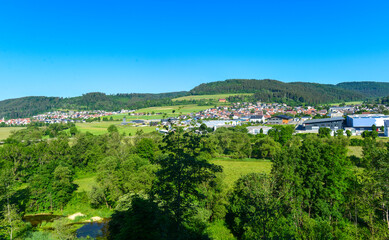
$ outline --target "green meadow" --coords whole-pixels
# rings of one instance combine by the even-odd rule
[[[272,164],[269,160],[246,159],[239,160],[237,159],[229,159],[217,158],[210,161],[213,163],[222,166],[224,175],[224,181],[229,188],[233,187],[234,182],[242,176],[246,175],[250,173],[265,173],[269,174],[271,170]]]
[[[254,94],[252,93],[243,93],[239,94],[225,94],[207,95],[194,95],[181,97],[173,99],[171,100],[174,101],[181,101],[185,100],[189,101],[196,100],[214,100],[223,99],[227,98],[231,96],[238,96],[236,95],[243,96],[250,96]]]
[[[2,140],[6,139],[11,135],[13,131],[17,131],[25,128],[23,127],[1,127],[0,130],[0,140]]]
[[[347,105],[358,105],[363,103],[363,101],[352,101],[348,102],[343,102]],[[333,103],[328,105],[333,106],[337,106],[343,103]]]
[[[347,155],[350,156],[354,156],[360,158],[364,157],[363,156],[363,150],[361,146],[347,146],[348,150]]]
[[[210,106],[199,106],[195,104],[189,104],[187,105],[179,105],[171,106],[153,107],[145,108],[137,110],[136,113],[153,113],[151,112],[158,113],[163,113],[170,114],[174,116],[176,116],[180,115],[180,113],[184,114],[195,113],[212,107]]]
[[[144,126],[138,126],[127,124],[129,125],[121,125],[121,121],[100,121],[102,122],[82,123],[76,123],[76,126],[81,133],[89,132],[96,135],[99,135],[107,133],[107,129],[110,125],[114,125],[117,127],[120,134],[124,134],[128,136],[130,132],[133,136],[138,130],[142,130],[145,134],[150,132],[155,131],[156,127]]]

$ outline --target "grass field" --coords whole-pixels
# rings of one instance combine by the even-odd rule
[[[356,105],[361,104],[364,102],[362,101],[351,101],[349,102],[343,102],[347,105]],[[332,103],[334,104],[330,104],[330,106],[337,106],[341,104],[342,103]]]
[[[225,159],[214,159],[210,162],[223,167],[223,171],[225,176],[225,182],[229,188],[233,187],[234,182],[242,176],[246,175],[250,173],[270,173],[272,164],[269,160],[246,159],[241,160]]]
[[[361,146],[348,146],[348,151],[347,155],[350,156],[355,156],[359,158],[362,158],[363,156],[363,150]]]
[[[92,190],[92,186],[96,184],[96,176],[89,176],[87,177],[79,178],[74,180],[74,183],[79,186],[78,187],[76,191],[77,192],[81,192],[85,191],[86,192],[90,192]]]
[[[389,138],[387,137],[380,136],[375,139],[378,141],[389,142]],[[351,139],[361,139],[363,140],[362,136],[360,135],[358,136],[351,136]]]
[[[140,109],[135,112],[139,113],[143,113],[145,112],[152,113],[150,112],[161,113],[172,114],[173,116],[177,116],[181,113],[183,114],[187,114],[201,111],[210,108],[210,106],[199,106],[194,104],[190,104],[188,105],[184,105],[168,106],[156,107],[152,107]],[[172,112],[175,111],[174,113]]]
[[[250,96],[254,94],[252,93],[243,93],[239,94],[239,93],[237,94],[226,94],[208,95],[194,95],[181,97],[173,99],[171,100],[174,101],[178,101],[189,100],[187,101],[196,100],[215,100],[228,98],[230,96],[235,96],[240,95],[240,96],[244,95],[245,96]]]
[[[107,133],[107,129],[110,125],[114,125],[117,127],[120,134],[124,134],[128,136],[130,132],[133,136],[137,131],[137,130],[141,130],[145,133],[149,133],[150,132],[155,131],[156,127],[152,127],[148,126],[144,127],[138,127],[131,125],[121,125],[119,121],[101,121],[103,122],[82,123],[76,123],[76,125],[79,131],[85,133],[85,132],[89,132],[96,135],[99,135]]]
[[[23,127],[1,127],[0,130],[0,140],[2,140],[6,139],[10,136],[13,131],[17,131],[25,128]]]
[[[127,118],[126,119],[126,121],[137,120],[139,119],[144,120],[162,119],[163,117],[163,115],[151,115],[137,116],[133,116],[126,114],[117,114],[112,116],[114,120],[123,120],[123,117]]]

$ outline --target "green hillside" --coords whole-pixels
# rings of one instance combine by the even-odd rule
[[[94,92],[92,93],[88,93],[78,97],[67,98],[51,97],[26,97],[1,101],[0,102],[0,117],[11,118],[16,118],[27,117],[42,113],[59,109],[93,110],[98,110],[115,111],[123,109],[136,109],[156,106],[171,105],[173,104],[171,99],[187,95],[187,92],[177,92],[154,94],[139,94],[137,93],[125,94],[107,95],[103,93]]]
[[[221,81],[202,84],[192,89],[190,93],[194,95],[231,93],[254,93],[254,100],[264,101],[283,102],[294,101],[294,102],[314,104],[317,103],[326,103],[344,101],[360,100],[366,97],[364,94],[357,92],[340,88],[334,85],[302,82],[286,83],[280,81],[267,79],[263,80],[245,79],[230,79],[232,80]]]
[[[336,86],[340,88],[345,89],[356,91],[365,95],[369,97],[385,97],[389,95],[389,82],[374,82],[364,81],[362,82],[345,82],[337,84]]]
[[[375,99],[389,95],[389,83],[379,82],[350,82],[340,83],[336,85],[301,82],[295,82],[287,83],[275,80],[266,79],[262,80],[246,79],[232,79],[228,80],[201,84],[189,91],[175,92],[154,94],[142,93],[118,94],[108,95],[98,92],[88,93],[78,97],[67,98],[53,97],[25,97],[0,101],[0,118],[14,118],[27,117],[41,113],[58,109],[91,110],[98,110],[115,111],[123,109],[138,109],[142,108],[188,104],[208,105],[216,103],[218,98],[226,98],[228,102],[242,102],[250,101],[275,102],[293,104],[311,104],[334,103],[356,101],[362,101],[368,99]]]

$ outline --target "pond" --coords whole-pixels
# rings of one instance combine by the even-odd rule
[[[104,219],[103,221],[99,222],[95,222],[85,223],[82,227],[77,230],[76,235],[77,233],[77,238],[83,237],[87,237],[88,236],[92,238],[105,239],[108,237],[108,225],[109,219]]]
[[[78,224],[82,225],[76,232],[77,238],[90,236],[93,239],[107,239],[108,235],[108,223],[110,219],[103,219],[102,221],[96,222],[87,222],[69,223],[72,225],[78,225]],[[44,222],[52,222],[57,219],[64,217],[64,216],[59,215],[47,214],[36,214],[34,215],[25,215],[22,219],[26,222],[30,222],[33,227],[37,227],[38,226]]]
[[[36,227],[40,224],[44,222],[52,222],[57,219],[64,217],[64,216],[59,215],[47,214],[37,214],[33,215],[25,215],[23,218],[24,221],[26,222],[30,222],[33,227]]]

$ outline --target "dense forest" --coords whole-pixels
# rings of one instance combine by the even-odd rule
[[[360,100],[371,96],[359,92],[341,88],[328,84],[323,84],[300,82],[286,83],[274,80],[257,80],[235,79],[230,80],[214,82],[199,85],[190,91],[191,94],[199,95],[206,94],[235,93],[254,93],[254,100],[268,102],[286,102],[293,101],[291,102],[312,104],[336,102]]]
[[[374,97],[384,97],[389,95],[389,83],[387,82],[375,82],[363,81],[361,82],[345,82],[337,84],[336,86],[347,90],[351,90],[356,91],[362,93],[367,96]]]
[[[389,239],[389,155],[388,146],[376,139],[376,135],[364,134],[364,139],[349,139],[340,129],[333,138],[326,129],[320,129],[319,134],[293,135],[294,126],[276,126],[267,134],[250,135],[244,126],[232,128],[220,128],[214,131],[203,126],[185,131],[179,127],[165,135],[157,133],[141,134],[131,137],[119,135],[114,125],[110,127],[107,134],[97,136],[87,133],[79,133],[74,125],[69,124],[65,126],[49,126],[45,128],[31,127],[13,134],[0,149],[0,239],[75,239],[75,233],[71,230],[72,223],[62,219],[38,229],[21,220],[24,213],[49,212],[61,212],[72,206],[88,206],[92,209],[112,212],[106,237],[110,239]],[[211,158],[224,157],[247,159],[268,159],[272,164],[271,173],[252,173],[241,177],[229,188],[225,186],[223,168],[213,163]],[[78,191],[79,186],[74,183],[75,177],[89,172],[97,173],[97,178],[90,192]],[[347,151],[350,144],[363,146],[363,157],[348,156]],[[42,140],[42,136],[48,130],[57,132],[47,140]],[[76,129],[69,132],[63,130],[68,128]]]
[[[61,100],[60,98],[54,97],[22,97],[24,98],[11,99],[0,101],[0,118],[4,117],[7,118],[18,118],[30,116],[45,112],[50,111],[58,106]]]
[[[173,105],[172,98],[180,97],[186,95],[186,92],[176,92],[156,94],[140,94],[136,93],[128,94],[107,95],[103,93],[95,92],[93,93],[88,93],[78,97],[66,98],[42,97],[29,97],[0,101],[0,117],[11,118],[29,117],[37,114],[60,109],[92,110],[118,111],[122,109],[136,109],[154,106]]]

